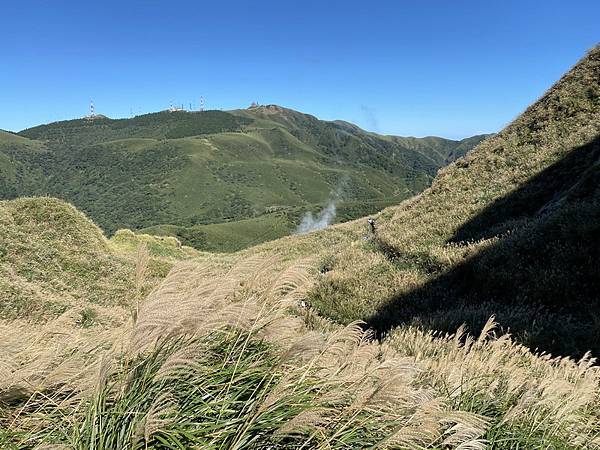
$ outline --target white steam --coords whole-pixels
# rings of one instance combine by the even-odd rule
[[[316,216],[310,211],[306,212],[296,230],[296,234],[302,234],[325,228],[330,225],[335,221],[337,203],[342,199],[343,191],[348,182],[348,177],[345,177],[338,181],[336,188],[330,193],[328,203]]]
[[[296,231],[297,234],[301,234],[322,229],[330,225],[335,220],[336,214],[336,199],[331,199],[325,208],[315,216],[309,210],[303,217]]]

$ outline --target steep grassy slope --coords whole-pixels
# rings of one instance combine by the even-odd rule
[[[35,319],[62,313],[75,301],[83,299],[93,304],[117,304],[125,298],[128,287],[127,268],[122,262],[110,256],[108,244],[97,227],[72,207],[55,200],[20,199],[15,201],[0,203],[0,222],[2,229],[0,236],[1,274],[0,280],[1,318],[29,317]]]
[[[600,123],[600,49],[596,48],[569,72],[539,100],[503,131],[481,144],[466,157],[443,170],[429,190],[400,206],[383,211],[379,217],[377,237],[335,253],[332,267],[313,294],[313,304],[330,317],[346,322],[362,318],[382,332],[401,324],[413,323],[426,328],[451,330],[466,321],[471,329],[478,330],[492,313],[525,344],[558,353],[580,355],[591,349],[599,355],[600,267],[597,262],[600,250],[600,195],[598,178]]]
[[[339,198],[343,219],[359,217],[400,201],[424,189],[452,151],[465,143],[435,138],[409,139],[403,144],[393,138],[368,133],[350,124],[320,121],[311,116],[274,106],[229,112],[222,111],[158,113],[120,120],[106,119],[65,121],[28,129],[19,134],[0,135],[0,197],[7,198],[30,195],[51,195],[70,201],[87,214],[109,235],[121,228],[157,230],[174,234],[185,243],[204,249],[236,250],[264,235],[263,240],[284,236],[294,230],[303,211],[319,209],[333,195]],[[235,233],[239,221],[250,223],[255,231],[250,241],[238,238]],[[279,215],[274,229],[272,211],[287,211]],[[231,228],[235,235],[226,236]],[[224,226],[203,226],[220,223]]]

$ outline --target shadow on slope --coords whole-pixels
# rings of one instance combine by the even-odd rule
[[[501,325],[512,332],[517,340],[530,347],[556,354],[579,356],[589,350],[600,356],[600,135],[576,150],[532,179],[520,189],[494,203],[459,229],[447,245],[466,245],[470,242],[485,239],[492,239],[480,245],[482,249],[455,267],[437,276],[421,288],[392,299],[366,322],[381,335],[400,324],[413,324],[434,330],[453,331],[464,322],[476,334],[493,313]],[[402,249],[395,249],[380,241],[380,248],[392,260],[402,260]]]
[[[570,191],[576,187],[578,182],[587,174],[600,159],[600,136],[591,142],[570,152],[566,157],[534,177],[526,184],[508,196],[499,199],[494,202],[478,215],[463,225],[448,242],[460,244],[487,239],[507,233],[516,228],[521,221],[536,218],[557,206],[566,199]],[[589,195],[590,191],[583,193]]]

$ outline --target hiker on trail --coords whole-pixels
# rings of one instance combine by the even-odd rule
[[[373,236],[376,232],[375,225],[375,219],[371,218],[368,218],[368,222],[370,231]]]

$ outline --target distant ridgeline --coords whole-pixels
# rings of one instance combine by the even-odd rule
[[[222,111],[191,112],[179,111],[163,111],[126,119],[111,119],[103,116],[92,121],[86,119],[79,119],[57,122],[28,129],[18,133],[30,139],[54,140],[77,145],[84,144],[91,144],[118,139],[137,138],[174,139],[205,134],[240,131],[242,125],[249,124],[250,120],[243,117],[237,117]]]
[[[78,119],[38,126],[18,133],[0,132],[0,199],[46,195],[65,199],[87,214],[109,235],[121,228],[178,236],[184,243],[201,249],[232,251],[294,232],[303,213],[318,210],[334,196],[337,203],[337,222],[366,215],[416,194],[429,186],[438,169],[465,154],[486,136],[477,136],[460,141],[431,137],[419,139],[376,135],[345,122],[328,122],[282,107],[271,105],[235,111],[172,112],[166,111],[117,120],[101,117],[94,120]]]

